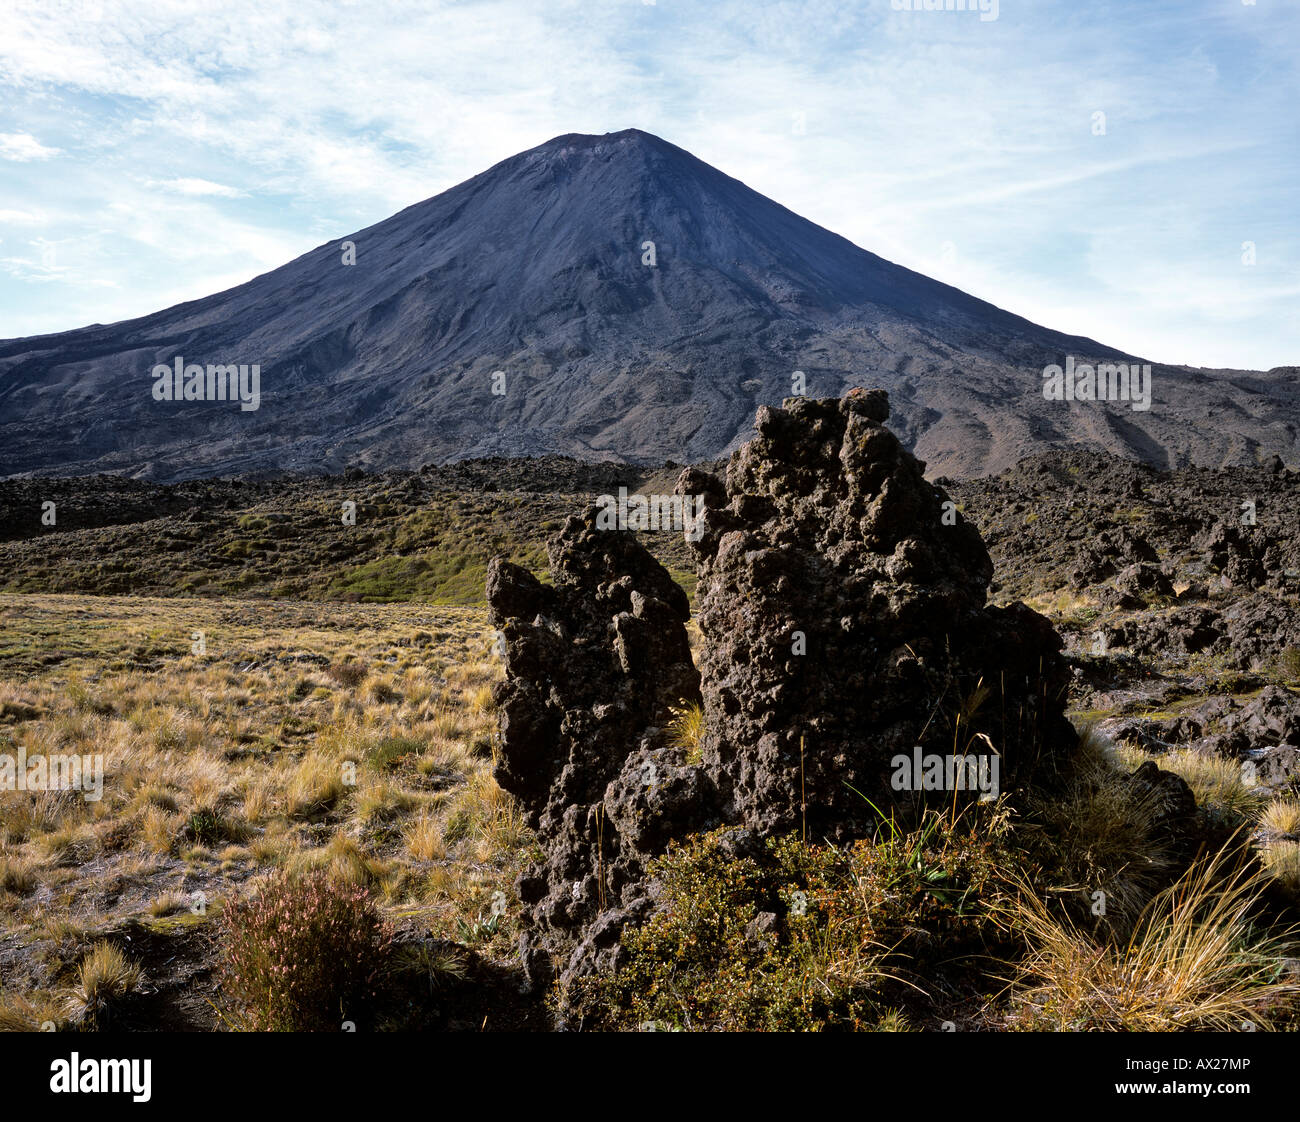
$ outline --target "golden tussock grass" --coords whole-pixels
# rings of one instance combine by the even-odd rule
[[[274,868],[326,868],[342,882],[370,884],[389,905],[416,909],[444,931],[513,879],[525,835],[519,808],[495,785],[484,746],[495,731],[491,685],[503,676],[500,660],[485,657],[492,633],[483,610],[417,606],[0,594],[6,637],[0,648],[0,741],[37,750],[104,754],[104,798],[96,804],[73,792],[0,792],[0,934],[27,945],[57,926],[71,940],[93,930],[108,934],[125,918],[182,915],[189,898],[179,888],[220,876],[237,883]],[[0,979],[0,1015],[68,1021]],[[192,632],[206,633],[206,655],[190,652]],[[72,653],[54,664],[36,656],[50,649]],[[109,972],[87,965],[92,991]],[[302,654],[329,660],[304,665]]]
[[[1060,883],[1049,886],[1059,892],[1090,898],[1093,892],[1104,892],[1107,922],[1111,927],[1129,925],[1175,868],[1174,857],[1158,828],[1160,805],[1158,792],[1140,792],[1132,786],[1122,753],[1117,753],[1094,727],[1082,729],[1073,772],[1059,790],[1032,798],[1029,807],[1034,822],[1043,830]]]
[[[441,859],[446,856],[446,851],[441,822],[437,816],[426,812],[414,818],[409,822],[403,835],[405,845],[409,853],[418,861],[429,862]]]
[[[374,886],[387,870],[384,863],[367,856],[356,839],[340,832],[335,834],[327,845],[319,849],[302,851],[294,855],[289,862],[290,871],[296,873],[323,870],[333,879],[345,884]]]
[[[1277,798],[1270,802],[1261,813],[1259,820],[1260,826],[1271,833],[1283,835],[1300,835],[1300,801],[1289,798]]]
[[[0,1032],[22,1032],[63,1031],[67,1026],[67,1012],[64,999],[59,994],[49,991],[26,994],[14,992],[0,993]]]
[[[28,895],[36,890],[39,880],[35,863],[17,854],[0,853],[0,891],[20,896]]]
[[[1278,881],[1292,894],[1300,894],[1300,842],[1289,840],[1272,841],[1262,849],[1260,857],[1268,875]]]
[[[76,1024],[87,1024],[97,1027],[110,1015],[113,1005],[138,988],[142,977],[140,968],[125,955],[120,948],[110,942],[100,942],[93,947],[78,967],[76,981],[67,997],[65,1008],[69,1020]]]
[[[1223,1031],[1270,1027],[1269,1010],[1277,1003],[1295,998],[1296,984],[1279,978],[1290,932],[1262,934],[1255,929],[1253,913],[1265,883],[1261,873],[1230,868],[1224,852],[1196,864],[1171,887],[1159,893],[1139,915],[1130,939],[1110,942],[1049,911],[1035,891],[1023,892],[1003,915],[1010,928],[1024,936],[1030,949],[1020,965],[1015,987],[1013,1027],[1059,1031],[1166,1031],[1199,1029]]]

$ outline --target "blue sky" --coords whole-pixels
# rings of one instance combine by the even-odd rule
[[[1054,328],[1088,335],[1160,362],[1259,368],[1300,363],[1300,2],[1296,0],[999,0],[993,20],[968,11],[899,11],[905,0],[695,2],[691,0],[472,0],[408,3],[253,0],[0,0],[0,338],[125,319],[232,286],[445,189],[508,156],[562,133],[642,128],[660,135],[865,248]]]

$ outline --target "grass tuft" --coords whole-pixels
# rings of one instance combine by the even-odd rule
[[[1141,913],[1130,940],[1113,943],[1096,939],[1066,918],[1053,914],[1032,889],[1020,894],[1004,913],[1009,929],[1024,935],[1030,948],[1019,967],[1014,996],[1013,1028],[1055,1031],[1105,1031],[1240,1030],[1248,1021],[1252,1027],[1269,1028],[1269,1008],[1296,995],[1296,985],[1279,980],[1288,932],[1266,936],[1257,932],[1251,918],[1266,881],[1258,871],[1229,870],[1224,852],[1193,865],[1176,884],[1158,894]]]
[[[119,947],[106,941],[97,943],[82,961],[78,969],[76,982],[68,996],[65,1009],[68,1020],[76,1024],[100,1030],[108,1025],[121,1001],[139,988],[142,976],[139,966],[129,960]]]

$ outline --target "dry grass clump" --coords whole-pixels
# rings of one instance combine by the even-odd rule
[[[175,794],[161,785],[154,784],[137,790],[135,797],[135,802],[140,805],[158,808],[166,812],[173,813],[179,810],[179,803]]]
[[[293,837],[281,827],[277,832],[268,832],[250,842],[249,853],[251,858],[259,867],[276,866],[285,861],[293,850],[295,843]]]
[[[418,861],[427,862],[441,859],[447,855],[442,826],[438,817],[430,813],[422,813],[409,822],[403,836],[407,851]]]
[[[454,803],[444,831],[445,840],[449,845],[467,840],[475,842],[477,859],[483,859],[493,853],[510,853],[521,846],[527,833],[522,809],[514,798],[497,784],[489,771],[481,771],[471,777]]]
[[[293,774],[286,793],[289,814],[294,817],[311,816],[331,808],[344,797],[350,788],[349,777],[355,782],[355,764],[350,772],[346,766],[352,762],[343,760],[329,752],[314,750],[304,757]]]
[[[1060,790],[1034,800],[1030,806],[1033,821],[1041,827],[1047,855],[1048,886],[1107,927],[1121,928],[1131,924],[1156,891],[1168,884],[1176,868],[1173,855],[1157,830],[1160,805],[1158,792],[1137,790],[1103,736],[1093,727],[1082,730],[1072,774]]]
[[[0,1032],[21,1032],[62,1031],[66,1026],[67,1017],[64,999],[58,994],[47,991],[28,994],[13,992],[0,994]]]
[[[142,977],[140,967],[134,963],[115,945],[106,941],[97,943],[81,962],[77,972],[77,980],[67,998],[65,1009],[69,1020],[74,1023],[96,1028],[105,1027],[121,1000],[138,989]]]
[[[704,714],[701,705],[692,703],[670,708],[673,718],[667,729],[670,745],[686,750],[688,762],[699,763],[701,756],[701,742],[705,725]]]
[[[89,857],[97,845],[98,839],[92,834],[87,834],[79,825],[68,823],[38,839],[36,844],[43,856],[45,863],[56,866],[77,864]]]
[[[247,823],[254,825],[265,821],[279,812],[280,802],[275,791],[269,783],[264,780],[260,782],[251,778],[246,780],[242,789],[242,813]]]
[[[466,732],[468,726],[464,716],[454,708],[440,703],[431,722],[432,731],[436,737],[446,740],[460,740]]]
[[[159,855],[168,855],[176,848],[184,823],[184,816],[178,813],[170,813],[156,806],[151,806],[145,812],[140,821],[140,833],[149,850]]]
[[[1300,842],[1288,840],[1278,840],[1270,843],[1261,850],[1260,856],[1264,867],[1269,875],[1277,881],[1288,891],[1295,895],[1300,895]]]
[[[388,704],[400,700],[400,696],[392,679],[386,676],[374,676],[366,680],[362,691],[366,700],[376,705]]]
[[[1251,1027],[1269,1028],[1269,1008],[1294,997],[1296,984],[1278,980],[1290,933],[1259,934],[1253,916],[1266,879],[1257,872],[1228,868],[1228,858],[1222,853],[1193,865],[1174,885],[1158,894],[1141,913],[1127,941],[1099,941],[1067,919],[1052,913],[1032,889],[1021,894],[1005,913],[1008,929],[1024,934],[1030,950],[1019,966],[1013,998],[1012,1028],[1057,1031],[1114,1031],[1237,1030],[1249,1021]]]
[[[357,790],[354,800],[355,815],[364,825],[369,826],[392,822],[400,818],[407,812],[421,803],[418,797],[404,790],[395,782],[382,780]]]
[[[288,872],[299,875],[321,872],[337,883],[369,887],[377,883],[386,871],[385,863],[368,857],[356,839],[341,832],[335,834],[327,845],[318,849],[300,851],[291,857],[288,864]]]
[[[501,679],[504,675],[503,666],[499,660],[488,659],[465,662],[448,668],[446,675],[448,681],[467,690],[472,690]]]
[[[494,708],[493,686],[488,683],[477,688],[469,695],[468,702],[469,711],[473,714],[478,715],[489,714]]]
[[[1084,627],[1096,617],[1098,611],[1097,602],[1092,596],[1078,594],[1068,589],[1063,589],[1026,598],[1025,603],[1035,610],[1052,618],[1061,629],[1076,629]]]
[[[1277,798],[1270,802],[1261,813],[1259,823],[1262,828],[1270,833],[1280,835],[1300,835],[1300,801],[1288,798]]]
[[[183,893],[176,891],[166,891],[151,901],[148,906],[148,913],[155,917],[164,917],[188,909],[191,900]]]
[[[0,854],[0,890],[20,896],[28,895],[37,889],[39,881],[34,863],[16,853]]]

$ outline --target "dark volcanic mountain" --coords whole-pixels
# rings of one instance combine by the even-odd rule
[[[1254,464],[1269,452],[1297,460],[1300,371],[1212,372],[1156,366],[1152,408],[1140,413],[1125,403],[1049,403],[1042,398],[1042,368],[1049,363],[1126,356],[1090,340],[1058,334],[866,252],[654,136],[630,130],[603,136],[566,135],[512,158],[448,191],[229,291],[132,321],[0,343],[0,475],[117,472],[161,480],[246,472],[406,468],[470,457],[563,453],[589,459],[694,460],[716,456],[750,436],[755,406],[788,397],[794,370],[805,372],[808,396],[837,396],[853,385],[882,386],[890,393],[896,430],[934,472],[968,476],[1004,467],[1053,445],[1093,447],[1161,464]],[[187,363],[260,365],[260,407],[251,412],[225,401],[155,402],[151,370],[180,356]],[[355,242],[355,265],[343,264],[343,241]],[[504,371],[504,394],[493,395],[493,371]],[[654,242],[655,264],[643,264],[646,241]]]

